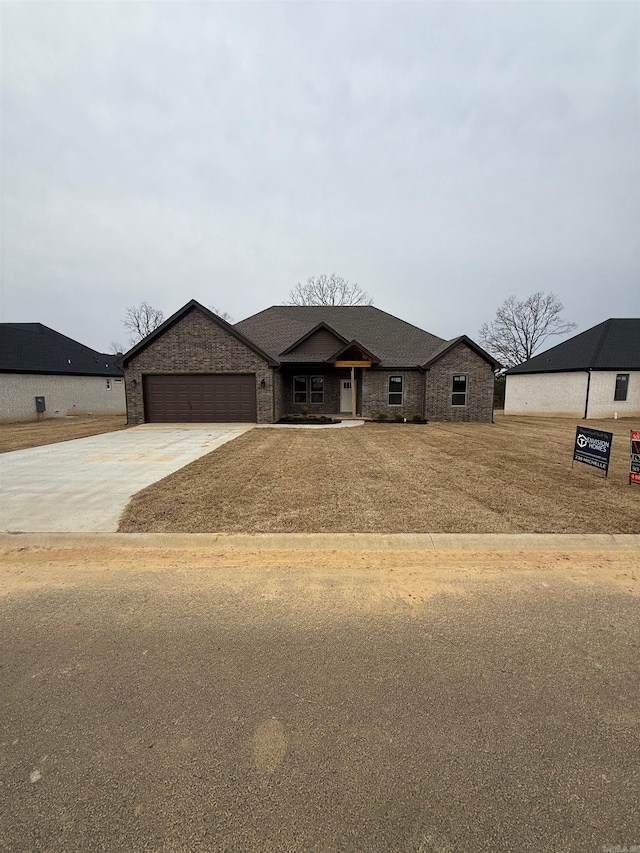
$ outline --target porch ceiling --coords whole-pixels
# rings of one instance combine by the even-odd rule
[[[347,344],[327,359],[339,366],[352,366],[369,367],[373,364],[378,364],[380,361],[372,352],[358,342],[354,340]]]

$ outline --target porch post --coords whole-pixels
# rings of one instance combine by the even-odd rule
[[[355,368],[353,365],[351,368],[351,387],[352,409],[352,418],[356,418],[356,396],[355,373]]]

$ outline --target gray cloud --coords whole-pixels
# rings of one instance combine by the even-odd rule
[[[381,307],[445,337],[464,332],[472,335],[508,294],[553,289],[565,303],[567,315],[583,329],[607,317],[640,314],[640,189],[639,8],[631,3],[285,4],[279,3],[4,3],[2,30],[2,320],[40,321],[98,348],[124,336],[121,323],[126,306],[146,300],[170,314],[191,296],[241,318],[286,298],[290,287],[314,273],[335,271],[361,284]]]

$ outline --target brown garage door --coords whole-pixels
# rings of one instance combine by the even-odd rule
[[[147,422],[256,422],[256,375],[210,374],[171,374],[167,375],[148,375],[144,377],[145,418]]]

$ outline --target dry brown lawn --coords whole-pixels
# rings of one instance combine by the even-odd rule
[[[628,420],[589,422],[589,426],[615,432],[609,477],[578,463],[571,469],[576,422],[568,419],[498,418],[496,424],[367,425],[350,429],[255,429],[135,495],[122,516],[120,531],[179,532],[469,532],[640,533],[640,488],[628,485],[629,429],[637,424]]]
[[[0,424],[0,453],[44,445],[118,430],[126,427],[126,415],[100,416],[90,416],[86,415],[61,418],[50,418],[42,421],[5,424]]]

